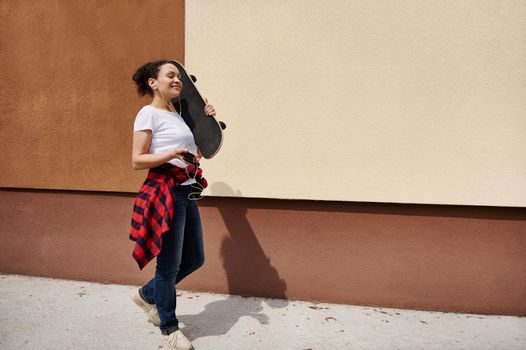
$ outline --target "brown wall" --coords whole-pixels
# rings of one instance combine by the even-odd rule
[[[342,303],[497,314],[526,315],[526,208],[512,208],[382,204],[272,200],[208,197],[199,202],[205,231],[206,265],[183,283],[181,288],[234,294],[283,298],[318,300]],[[108,282],[140,284],[152,277],[155,261],[141,273],[131,257],[132,243],[127,237],[134,195],[109,193],[18,190],[0,190],[0,209],[2,252],[0,256],[0,272]]]
[[[0,7],[0,45],[2,49],[0,69],[0,95],[4,97],[0,106],[0,149],[9,156],[3,157],[0,169],[0,186],[6,187],[127,191],[135,191],[145,175],[131,169],[131,138],[133,121],[137,111],[145,101],[138,98],[131,77],[137,67],[148,61],[161,58],[172,58],[184,60],[184,0],[106,1],[35,0],[31,1],[3,1]]]

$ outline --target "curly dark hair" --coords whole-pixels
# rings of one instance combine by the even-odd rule
[[[159,71],[161,66],[168,63],[172,63],[174,61],[165,59],[146,63],[136,70],[132,78],[137,86],[137,91],[140,96],[148,95],[153,97],[153,91],[148,84],[148,79],[152,78],[157,79]]]

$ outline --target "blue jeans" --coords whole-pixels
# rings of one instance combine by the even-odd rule
[[[173,219],[171,229],[163,235],[161,251],[157,258],[155,277],[139,290],[141,296],[148,302],[156,305],[160,318],[160,329],[163,334],[170,334],[178,329],[178,321],[176,317],[176,294],[175,285],[204,264],[204,252],[201,221],[196,202],[188,199],[188,194],[192,191],[191,186],[177,186],[175,190],[176,199],[174,203]]]

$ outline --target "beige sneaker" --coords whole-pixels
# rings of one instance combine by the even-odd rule
[[[141,308],[148,316],[149,321],[153,323],[157,328],[160,324],[160,318],[156,307],[155,304],[150,304],[142,298],[140,294],[138,289],[137,289],[132,292],[132,293],[131,297],[135,304]]]
[[[178,330],[168,335],[161,335],[162,338],[165,343],[170,346],[170,349],[175,350],[190,350],[194,349],[190,341],[181,331],[182,330]]]

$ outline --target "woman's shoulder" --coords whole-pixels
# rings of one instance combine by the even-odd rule
[[[139,110],[137,114],[146,113],[153,113],[155,112],[155,108],[148,104],[143,106],[139,109]]]
[[[155,130],[155,126],[157,125],[157,121],[158,117],[155,108],[149,105],[145,105],[138,111],[135,118],[134,127],[134,131],[145,129]]]
[[[165,117],[166,115],[171,113],[172,112],[165,111],[148,104],[149,105],[145,105],[138,111],[137,115],[145,114],[148,115],[154,116]]]
[[[158,114],[159,116],[159,111],[154,107],[150,105],[144,105],[137,113],[136,118],[153,118],[157,117]]]

